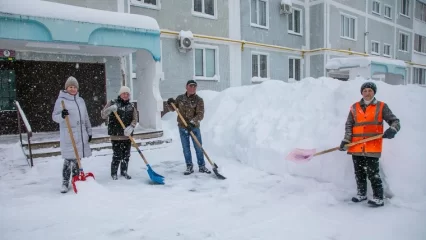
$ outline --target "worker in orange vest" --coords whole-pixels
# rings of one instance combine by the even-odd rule
[[[370,181],[373,192],[373,198],[367,202],[373,206],[384,206],[383,195],[383,189],[382,182],[379,171],[379,159],[381,155],[383,138],[392,139],[400,129],[400,121],[392,112],[386,103],[376,100],[375,95],[377,91],[376,85],[372,82],[365,82],[361,87],[362,99],[352,105],[345,125],[345,134],[344,139],[341,143],[339,151],[345,151],[352,156],[353,160],[357,190],[357,195],[351,199],[354,202],[361,202],[367,199],[367,176]],[[349,143],[358,141],[373,136],[383,134],[382,138],[363,143],[347,148],[345,145]],[[383,120],[389,124],[389,128],[383,132]]]

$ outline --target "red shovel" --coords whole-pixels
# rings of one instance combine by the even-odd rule
[[[71,182],[73,187],[74,192],[77,193],[77,189],[75,183],[77,181],[85,181],[87,177],[92,177],[95,179],[94,175],[90,172],[89,172],[85,174],[83,170],[82,166],[80,162],[80,158],[73,135],[71,127],[69,120],[68,115],[66,115],[65,118],[68,130],[72,143],[76,158],[78,164],[79,172],[80,172],[79,175],[77,175],[73,177]],[[63,100],[62,101],[62,108],[65,109],[65,104]]]
[[[286,160],[296,161],[298,162],[311,160],[313,157],[338,150],[341,147],[336,147],[334,148],[328,149],[317,153],[315,149],[298,149],[298,148],[293,150],[287,155]],[[345,145],[346,147],[350,147],[358,144],[370,141],[377,139],[382,138],[382,134],[375,136]]]

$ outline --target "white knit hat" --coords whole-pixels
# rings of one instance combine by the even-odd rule
[[[130,95],[131,91],[130,93],[130,88],[126,86],[122,86],[119,91],[118,95],[121,95],[123,93],[129,93]]]
[[[79,86],[78,82],[75,77],[71,76],[67,79],[67,80],[65,84],[65,90],[70,86],[75,86],[78,90]]]

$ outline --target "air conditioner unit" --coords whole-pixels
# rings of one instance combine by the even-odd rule
[[[191,50],[193,48],[194,42],[193,36],[191,31],[180,31],[178,38],[178,47],[180,52],[187,52]]]
[[[290,14],[294,11],[292,11],[292,6],[288,4],[281,2],[280,5],[280,14]]]

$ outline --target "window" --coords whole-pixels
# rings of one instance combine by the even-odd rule
[[[258,26],[266,28],[268,27],[269,20],[268,19],[268,0],[251,0],[251,25],[254,26]]]
[[[289,58],[289,79],[294,79],[300,81],[301,79],[301,59],[293,58]]]
[[[374,1],[373,0],[372,11],[373,13],[381,15],[380,14],[380,2]]]
[[[195,78],[201,80],[219,80],[218,67],[218,47],[205,45],[196,45],[194,53],[194,66]]]
[[[193,0],[193,13],[197,13],[206,16],[215,17],[215,1],[217,0]]]
[[[419,1],[416,1],[415,14],[415,18],[422,21],[426,22],[426,3],[423,3]]]
[[[393,9],[389,6],[385,5],[384,10],[384,17],[391,19],[392,19],[391,15],[392,13],[391,9]]]
[[[252,77],[263,78],[268,78],[268,55],[266,54],[256,53],[252,53]]]
[[[341,37],[350,39],[355,40],[355,34],[356,22],[355,18],[345,15],[342,14],[341,17]]]
[[[380,54],[379,49],[379,44],[380,46],[379,42],[373,41],[371,41],[372,45],[371,52],[373,54],[378,55]]]
[[[383,53],[384,57],[385,56],[391,57],[391,53],[390,55],[391,49],[391,45],[387,44],[384,44]]]
[[[15,71],[13,70],[0,70],[0,111],[5,110],[15,110],[15,107],[13,103],[16,98],[16,88],[15,75]]]
[[[426,85],[426,69],[418,68],[414,68],[413,80],[413,84],[415,84]]]
[[[408,51],[408,35],[404,33],[400,33],[399,42],[399,50],[404,51]]]
[[[146,7],[146,8],[159,9],[161,8],[160,1],[161,0],[131,0],[131,4],[135,6]]]
[[[301,11],[293,8],[293,12],[292,13],[288,15],[288,31],[291,33],[301,34]]]
[[[401,14],[407,16],[409,16],[409,0],[401,0]]]
[[[414,46],[414,50],[418,52],[426,53],[426,37],[421,35],[415,34]]]

